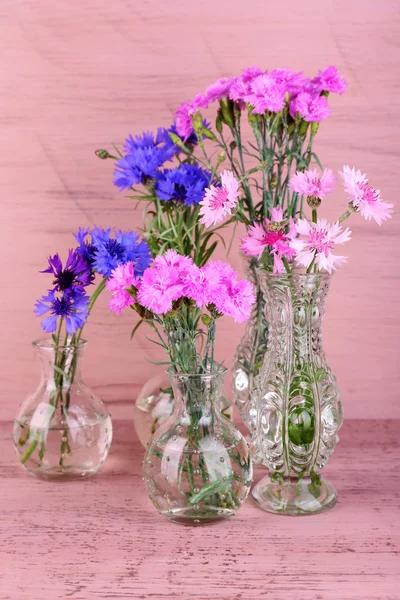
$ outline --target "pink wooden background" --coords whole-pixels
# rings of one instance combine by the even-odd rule
[[[333,113],[318,134],[317,149],[325,165],[337,169],[347,162],[367,171],[373,184],[381,189],[384,199],[398,205],[399,117],[399,0],[341,0],[268,2],[264,0],[243,1],[131,0],[96,1],[4,0],[0,5],[0,90],[1,274],[2,342],[0,348],[2,387],[1,418],[12,418],[22,397],[37,384],[37,369],[29,341],[41,335],[39,320],[32,315],[33,302],[46,289],[47,277],[38,274],[50,252],[64,252],[74,243],[70,232],[81,226],[139,227],[142,214],[112,186],[112,164],[96,158],[93,151],[114,141],[120,144],[127,134],[170,124],[176,105],[220,76],[237,74],[243,67],[256,64],[264,68],[287,66],[311,74],[334,63],[350,83],[345,96],[331,98]],[[398,240],[400,212],[383,228],[353,218],[353,239],[346,249],[350,262],[334,278],[325,325],[326,351],[341,386],[346,417],[399,418],[399,299]],[[130,313],[117,318],[107,312],[105,297],[91,318],[85,375],[110,401],[135,396],[135,390],[154,370],[144,357],[156,358],[156,353],[142,332],[130,343]],[[244,330],[226,320],[219,327],[219,357],[230,357]],[[343,196],[331,200],[325,214],[332,219],[346,206]],[[234,250],[230,259],[239,268],[241,260]]]

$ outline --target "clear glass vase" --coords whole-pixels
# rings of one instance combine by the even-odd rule
[[[330,483],[319,475],[318,471],[323,468],[333,451],[338,440],[338,431],[342,423],[342,410],[335,378],[327,364],[322,344],[321,324],[331,276],[323,273],[293,273],[280,276],[264,271],[260,275],[261,288],[264,294],[269,325],[269,342],[262,368],[256,382],[252,400],[257,417],[257,423],[253,435],[253,442],[264,465],[268,467],[269,473],[254,487],[252,494],[255,501],[262,509],[271,512],[292,515],[302,515],[322,512],[333,506],[337,499],[336,492]]]
[[[264,294],[261,289],[260,278],[261,268],[256,260],[246,258],[246,276],[255,285],[256,295],[256,301],[250,318],[247,323],[244,335],[236,351],[233,361],[233,388],[234,400],[243,421],[250,431],[255,430],[257,415],[251,400],[255,379],[259,373],[266,353],[268,337],[268,322],[266,318],[266,310]],[[258,462],[257,457],[253,455],[253,459]]]
[[[149,444],[154,434],[163,423],[172,415],[174,408],[174,396],[169,377],[167,372],[165,370],[155,375],[145,383],[139,393],[135,403],[133,417],[135,430],[140,442],[145,449]],[[232,419],[233,411],[231,403],[223,394],[220,403],[222,414],[227,418]]]
[[[112,423],[104,403],[81,379],[81,355],[86,344],[83,340],[77,343],[56,347],[52,340],[40,340],[33,343],[42,366],[42,378],[39,386],[22,404],[18,415],[14,421],[13,441],[19,459],[29,472],[41,479],[49,480],[80,479],[95,474],[108,455],[112,437]]]
[[[233,515],[245,500],[249,492],[252,479],[252,465],[247,444],[238,429],[222,414],[220,404],[222,387],[226,369],[220,367],[217,372],[202,374],[171,373],[171,381],[174,393],[174,413],[156,432],[146,451],[144,459],[144,473],[147,490],[150,498],[159,512],[174,522],[193,525],[215,522]]]

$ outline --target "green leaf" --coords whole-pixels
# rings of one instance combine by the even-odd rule
[[[68,385],[70,384],[70,381],[69,376],[66,372],[61,369],[56,365],[54,363],[50,363],[50,365],[54,370],[55,371],[62,376]]]
[[[130,336],[130,340],[132,340],[137,330],[144,321],[144,319],[140,319],[133,329]]]
[[[196,504],[208,496],[219,492],[227,488],[231,483],[233,479],[233,475],[231,475],[224,480],[220,479],[205,486],[196,494],[191,496],[189,500],[189,504]]]

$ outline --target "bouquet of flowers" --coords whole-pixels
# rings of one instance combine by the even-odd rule
[[[109,417],[93,393],[87,394],[87,387],[77,380],[79,358],[83,347],[82,332],[93,307],[112,271],[118,266],[129,262],[136,276],[141,276],[150,263],[151,256],[148,244],[132,231],[122,232],[96,228],[91,231],[82,229],[75,235],[79,247],[70,250],[64,265],[58,253],[48,259],[48,268],[42,272],[52,276],[52,288],[35,303],[35,314],[43,318],[41,323],[43,330],[51,335],[51,341],[39,340],[34,344],[42,359],[44,374],[41,386],[29,397],[16,421],[15,440],[21,463],[38,472],[46,474],[46,478],[68,472],[80,475],[79,457],[82,445],[92,437],[94,431],[89,422],[92,417],[96,421],[100,414],[104,416],[103,423],[97,427],[98,433],[108,440],[108,447],[111,440],[111,423]],[[97,274],[101,276],[100,282],[91,295],[87,293]],[[90,470],[82,469],[86,475]]]

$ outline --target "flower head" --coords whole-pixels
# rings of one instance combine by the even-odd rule
[[[184,256],[175,251],[170,249],[165,252],[165,254],[156,256],[154,260],[153,265],[156,267],[166,266],[167,267],[175,267],[181,273],[193,264],[193,261],[190,257]]]
[[[122,191],[136,184],[144,183],[147,178],[155,178],[159,169],[166,161],[171,159],[176,153],[176,147],[170,143],[166,143],[168,135],[166,134],[165,130],[160,128],[155,139],[151,132],[145,132],[140,136],[129,136],[125,143],[125,149],[126,155],[116,162],[116,167],[114,173],[114,184]]]
[[[270,73],[264,73],[250,81],[250,91],[244,98],[253,108],[253,112],[256,113],[262,114],[266,111],[274,112],[278,112],[284,108],[285,104],[285,97],[287,90],[286,86],[279,83],[276,80]]]
[[[185,272],[182,276],[183,285],[184,283],[182,294],[195,302],[197,306],[201,308],[210,303],[215,303],[215,299],[223,292],[221,286],[223,277],[218,266],[210,262],[201,268],[193,264]]]
[[[212,178],[211,173],[201,168],[197,165],[185,163],[174,169],[166,170],[158,174],[157,181],[155,188],[156,193],[162,201],[171,201],[179,202],[187,206],[199,204],[204,195],[204,193]]]
[[[138,293],[138,301],[146,308],[156,314],[165,314],[171,310],[173,301],[177,300],[182,296],[183,284],[178,269],[172,266],[159,265],[159,266],[146,269],[141,280],[140,287]]]
[[[207,88],[205,93],[205,97],[208,103],[211,103],[215,101],[223,98],[227,96],[229,92],[231,83],[231,79],[225,77],[220,79],[219,79],[212,84]]]
[[[175,113],[176,121],[176,128],[178,133],[183,139],[186,142],[193,133],[192,115],[193,115],[201,108],[207,108],[208,104],[207,98],[201,94],[197,94],[193,101],[188,101],[180,105]]]
[[[119,314],[121,313],[123,309],[135,303],[134,299],[127,290],[127,288],[132,286],[137,287],[139,286],[139,282],[135,275],[135,266],[133,262],[129,262],[118,266],[112,271],[110,278],[106,282],[106,288],[112,293],[109,305],[110,310]]]
[[[249,227],[247,236],[242,240],[241,249],[247,256],[256,256],[259,260],[267,247],[274,260],[274,265],[273,272],[281,274],[284,269],[284,263],[282,258],[293,259],[295,252],[289,244],[291,236],[287,234],[281,229],[275,231],[268,230],[269,219],[265,219],[263,224],[255,223]]]
[[[78,289],[73,289],[61,293],[56,290],[50,291],[36,302],[34,311],[36,315],[40,317],[49,312],[51,314],[42,320],[41,325],[45,332],[51,333],[57,330],[57,318],[65,319],[67,333],[71,335],[81,328],[86,321],[88,316],[89,297],[82,291]]]
[[[290,101],[290,113],[293,118],[295,118],[298,112],[304,120],[308,122],[319,122],[329,117],[330,111],[327,100],[325,97],[307,92],[301,92]]]
[[[237,273],[233,272],[231,276],[225,280],[226,293],[218,299],[217,298],[216,305],[217,309],[224,315],[232,317],[235,322],[246,322],[250,317],[252,308],[256,300],[253,283],[245,279],[237,281]]]
[[[120,264],[124,264],[130,261],[134,263],[136,276],[141,275],[151,262],[151,256],[149,247],[146,241],[140,240],[137,233],[130,231],[125,232],[117,231],[112,237],[113,229],[108,229],[95,228],[91,231],[81,229],[75,236],[80,244],[76,253],[89,258],[91,267],[105,278],[109,276],[114,269]]]
[[[64,267],[58,253],[48,259],[49,267],[42,273],[50,273],[54,275],[53,283],[55,291],[63,292],[72,289],[84,291],[84,287],[92,283],[94,276],[91,271],[88,261],[75,250],[69,250],[68,258]]]
[[[366,174],[362,174],[360,170],[350,169],[350,166],[344,166],[342,172],[339,172],[344,182],[345,189],[354,208],[359,211],[362,216],[367,220],[373,219],[380,225],[384,221],[390,218],[393,211],[393,205],[382,201],[380,195],[380,191],[369,185]]]
[[[203,215],[199,221],[209,227],[218,223],[232,213],[232,209],[236,206],[240,193],[240,184],[231,171],[225,170],[221,175],[221,186],[216,186],[212,185],[205,190],[205,194],[203,199],[200,203],[201,207],[199,215]]]
[[[338,71],[336,67],[330,66],[323,71],[319,71],[317,76],[312,79],[311,83],[315,92],[319,93],[324,91],[336,93],[343,94],[347,87],[347,83],[344,78],[340,76]]]
[[[298,171],[290,177],[289,189],[302,195],[315,197],[321,199],[334,190],[335,178],[332,171],[325,169],[321,175],[316,168],[302,172]]]
[[[290,240],[290,246],[296,251],[295,261],[304,267],[308,268],[314,260],[319,269],[327,270],[330,273],[346,261],[346,257],[334,255],[332,251],[336,244],[342,244],[350,240],[351,232],[347,227],[343,232],[341,227],[338,222],[330,224],[324,219],[318,220],[316,224],[299,218],[295,225],[296,230],[300,237]]]
[[[167,129],[162,129],[160,134],[159,134],[163,141],[166,149],[169,149],[169,152],[173,155],[177,155],[182,151],[180,147],[174,144],[168,133],[172,133],[179,136],[186,146],[195,146],[198,144],[198,140],[197,136],[193,130],[187,139],[184,140],[183,136],[180,136],[177,129],[175,120],[172,125]],[[202,123],[204,128],[210,129],[210,125],[204,118]]]

